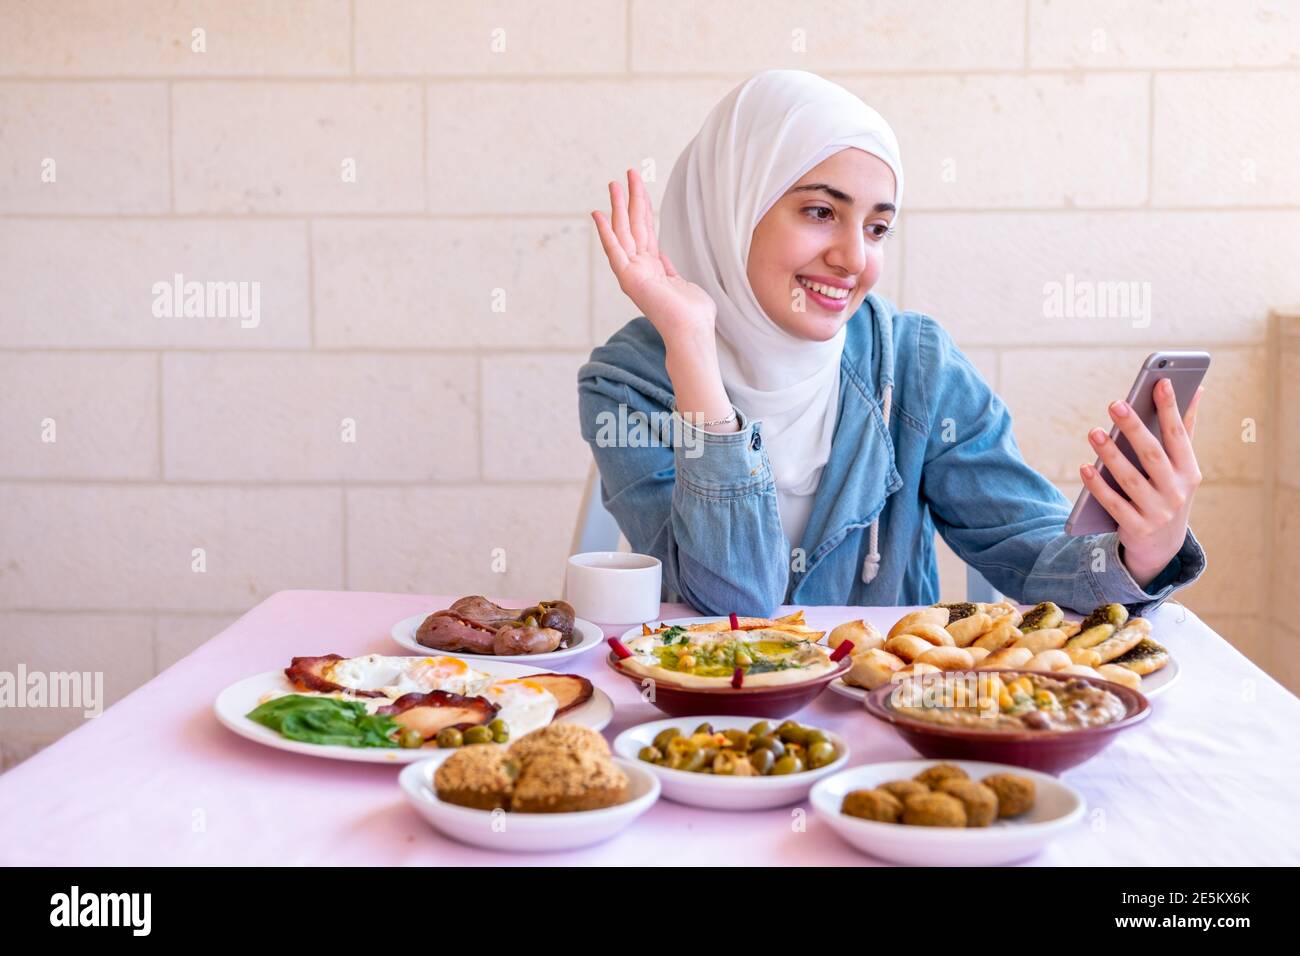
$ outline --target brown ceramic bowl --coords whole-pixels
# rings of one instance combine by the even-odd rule
[[[1115,683],[1092,677],[1020,670],[988,670],[975,673],[1000,673],[1005,681],[1021,674],[1037,673],[1058,679],[1079,679],[1108,690],[1123,702],[1126,713],[1120,719],[1104,725],[1073,730],[1012,732],[942,725],[901,714],[892,708],[889,698],[897,685],[885,685],[869,693],[865,700],[866,710],[874,717],[889,724],[915,749],[926,758],[974,760],[1016,765],[1057,775],[1093,757],[1111,743],[1118,734],[1147,718],[1152,710],[1147,698],[1139,692]],[[939,679],[943,674],[927,674],[910,680]]]
[[[692,716],[722,714],[771,719],[789,716],[804,708],[823,691],[831,681],[845,674],[851,667],[851,658],[847,656],[838,662],[834,670],[824,675],[801,682],[770,687],[740,688],[725,687],[704,689],[683,687],[658,680],[654,682],[654,699],[650,702],[670,716]],[[606,658],[609,666],[621,676],[632,681],[639,687],[646,678],[623,670],[616,655],[609,653]]]

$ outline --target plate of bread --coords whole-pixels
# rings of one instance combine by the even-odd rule
[[[1070,620],[1058,605],[1047,601],[1024,609],[1008,601],[942,603],[906,613],[885,634],[865,619],[844,622],[831,631],[826,640],[833,649],[845,641],[853,642],[851,670],[828,685],[833,692],[862,701],[875,688],[922,674],[961,670],[1015,669],[1066,675],[1074,674],[1109,680],[1153,698],[1174,683],[1179,673],[1178,664],[1153,635],[1150,619],[1130,616],[1123,604],[1102,604],[1081,620]]]

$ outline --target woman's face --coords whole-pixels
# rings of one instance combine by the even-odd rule
[[[809,171],[772,206],[754,230],[747,265],[747,277],[763,310],[781,329],[804,340],[823,341],[832,338],[862,303],[883,272],[883,246],[894,216],[895,177],[887,164],[878,157],[855,148],[841,150]]]

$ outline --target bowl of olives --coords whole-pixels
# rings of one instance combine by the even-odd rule
[[[829,731],[790,720],[756,720],[743,716],[703,716],[667,718],[642,724],[624,731],[614,740],[613,749],[618,756],[638,760],[659,777],[663,796],[676,802],[701,807],[734,810],[761,809],[784,806],[804,799],[815,782],[845,766],[850,752],[842,737]]]

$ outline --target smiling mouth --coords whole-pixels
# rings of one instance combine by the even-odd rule
[[[844,310],[854,290],[837,288],[821,283],[811,281],[797,275],[796,279],[814,305],[827,312],[838,313]]]
[[[850,297],[853,290],[840,288],[817,282],[814,282],[797,275],[796,279],[804,288],[817,293],[827,298],[838,300],[844,300]]]

